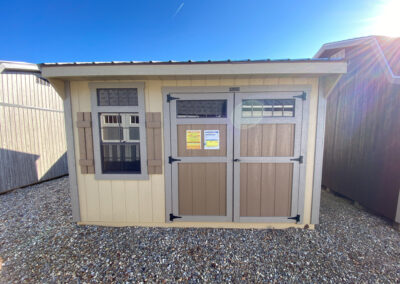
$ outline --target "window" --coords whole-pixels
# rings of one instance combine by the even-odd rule
[[[138,106],[138,94],[136,88],[110,88],[106,89],[97,89],[97,93],[98,103],[99,106]]]
[[[138,114],[134,113],[120,113],[116,114],[100,113],[101,144],[102,170],[103,173],[141,173],[140,156],[140,137],[138,119]],[[137,121],[137,123],[132,123],[132,121]]]
[[[227,118],[227,100],[178,100],[176,104],[177,112],[177,118]]]
[[[295,101],[294,99],[246,99],[242,101],[242,117],[246,118],[246,117],[250,118],[265,117],[294,117]]]
[[[95,161],[95,166],[96,178],[101,179],[136,179],[147,178],[146,152],[145,137],[143,84],[131,83],[91,83],[92,95],[94,139]]]

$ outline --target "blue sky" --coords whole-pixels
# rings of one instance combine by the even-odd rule
[[[360,36],[369,35],[375,31],[371,27],[371,21],[379,12],[376,3],[383,0],[309,0],[297,1],[293,0],[237,1],[200,0],[142,1],[85,1],[22,1],[0,0],[0,9],[2,13],[0,55],[0,60],[10,60],[34,62],[95,61],[144,60],[199,60],[287,58],[303,58],[312,57],[323,43]]]

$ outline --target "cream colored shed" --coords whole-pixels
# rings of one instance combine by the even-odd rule
[[[45,63],[41,65],[42,75],[50,80],[64,100],[66,123],[71,196],[74,220],[81,224],[92,224],[110,226],[173,226],[251,228],[279,228],[312,226],[318,223],[319,212],[326,98],[341,75],[346,72],[347,64],[343,60],[310,60],[174,62]]]

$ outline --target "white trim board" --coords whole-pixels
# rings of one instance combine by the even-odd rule
[[[209,64],[205,63],[193,64],[172,64],[140,65],[130,64],[124,65],[103,65],[99,66],[87,65],[65,66],[41,66],[43,76],[47,78],[54,78],[59,77],[63,78],[74,77],[122,76],[170,76],[217,75],[285,75],[308,74],[312,75],[317,74],[339,74],[347,72],[347,63],[343,61],[334,60],[336,61],[312,62],[277,62],[255,63],[243,63],[239,64],[231,63]]]

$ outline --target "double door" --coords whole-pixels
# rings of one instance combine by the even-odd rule
[[[227,222],[296,222],[295,218],[299,213],[299,193],[300,167],[305,165],[301,147],[303,123],[303,111],[304,97],[298,92],[261,92],[257,93],[205,93],[175,94],[169,105],[170,150],[169,165],[166,169],[171,176],[171,201],[170,221]]]

